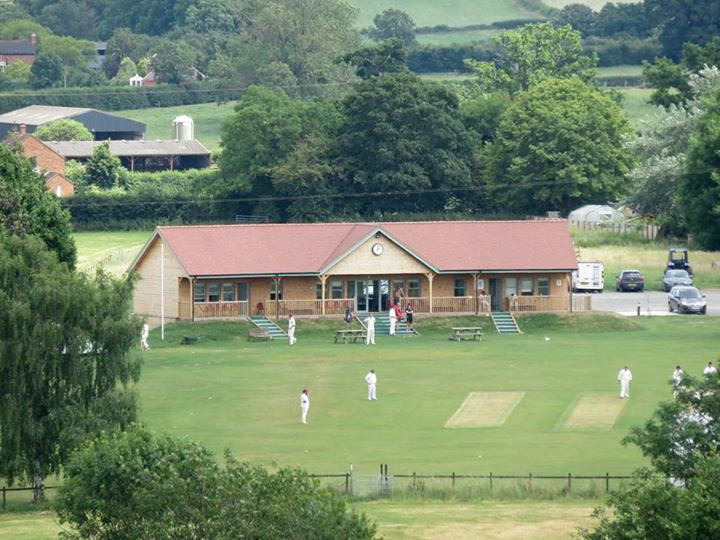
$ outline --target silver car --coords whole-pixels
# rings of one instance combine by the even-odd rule
[[[707,305],[703,295],[699,292],[697,288],[690,286],[673,286],[668,295],[668,307],[670,312],[676,311],[679,313],[695,313],[706,314]]]
[[[689,286],[693,285],[693,280],[686,270],[680,269],[667,269],[663,278],[663,286],[665,291],[668,292],[676,285],[683,286]]]

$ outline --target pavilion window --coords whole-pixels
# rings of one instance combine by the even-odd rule
[[[355,284],[356,282],[352,280],[348,280],[346,285],[347,289],[347,294],[346,298],[355,298],[356,294],[356,286]]]
[[[521,287],[520,291],[523,296],[533,296],[533,278],[522,278],[521,283]]]
[[[463,278],[459,278],[454,280],[454,297],[464,297],[466,292],[466,280]]]
[[[233,282],[224,282],[222,286],[222,302],[231,302],[235,301],[235,286]]]
[[[220,284],[217,282],[212,282],[208,284],[208,302],[218,302],[220,299]]]
[[[343,280],[333,280],[331,283],[331,299],[339,299],[343,298]]]
[[[408,286],[407,293],[408,297],[415,298],[421,297],[421,288],[419,279],[408,279]]]
[[[317,285],[316,283],[316,298],[317,300],[321,300],[322,298],[322,286],[319,282]]]
[[[537,283],[538,295],[550,296],[550,279],[546,277],[542,277],[537,279]]]
[[[283,300],[283,285],[281,281],[276,291],[276,283],[273,279],[270,284],[270,300]]]
[[[248,285],[246,282],[242,282],[237,284],[237,299],[240,301],[247,301],[248,299]]]
[[[206,301],[205,297],[206,295],[206,289],[205,284],[201,283],[196,283],[194,289],[194,301],[197,303],[201,303]]]
[[[505,297],[517,296],[517,278],[505,278]]]

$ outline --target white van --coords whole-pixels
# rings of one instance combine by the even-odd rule
[[[572,272],[572,286],[573,292],[595,292],[602,293],[604,286],[604,265],[600,262],[578,262],[578,269]]]

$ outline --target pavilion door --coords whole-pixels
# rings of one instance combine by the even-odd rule
[[[493,278],[489,278],[489,288],[491,304],[491,311],[502,311],[503,307],[503,300],[502,293],[501,280]]]

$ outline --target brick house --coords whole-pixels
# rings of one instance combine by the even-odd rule
[[[260,312],[273,316],[284,316],[290,311],[299,316],[341,315],[348,306],[358,313],[385,311],[388,298],[398,288],[403,288],[402,307],[411,302],[416,313],[462,314],[495,311],[568,311],[572,310],[571,273],[578,265],[566,220],[540,221],[488,221],[181,226],[158,226],[128,270],[140,276],[134,292],[134,312],[156,318],[164,310],[165,317],[188,320],[239,318]]]
[[[0,72],[6,67],[17,62],[21,62],[31,66],[35,60],[37,45],[37,39],[34,32],[29,40],[0,40]]]

